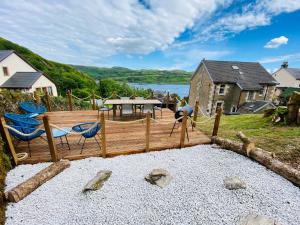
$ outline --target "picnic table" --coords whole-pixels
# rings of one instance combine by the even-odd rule
[[[111,105],[113,105],[113,119],[115,119],[116,115],[116,110],[118,105],[122,106],[123,105],[134,105],[132,106],[139,105],[160,105],[161,103],[162,102],[156,99],[109,99],[105,101],[104,104]],[[153,107],[153,118],[155,118],[155,110]]]

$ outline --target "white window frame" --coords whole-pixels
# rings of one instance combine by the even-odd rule
[[[215,113],[218,107],[218,104],[221,103],[221,108],[225,107],[224,106],[224,101],[216,101],[215,106],[215,111],[214,109]]]
[[[231,108],[231,112],[233,113],[237,112],[237,108],[234,104]],[[233,110],[234,107],[235,110]]]
[[[259,92],[259,96],[264,96],[266,92],[266,86],[263,86],[263,90],[262,88],[263,92],[261,92],[263,93]]]
[[[246,101],[249,102],[254,101],[255,100],[256,92],[254,91],[249,91],[247,92]],[[250,93],[250,92],[254,94],[253,95],[251,99],[249,99]]]
[[[220,96],[224,96],[225,94],[226,89],[226,85],[224,84],[220,84],[218,93]],[[223,93],[220,93],[221,89],[223,89]],[[221,87],[224,86],[224,88]]]

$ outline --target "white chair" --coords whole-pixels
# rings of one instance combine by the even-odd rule
[[[145,104],[142,109],[142,112],[143,114],[147,114],[149,111],[153,117],[154,116],[153,113],[154,105],[150,104]]]
[[[124,115],[133,115],[133,105],[129,104],[125,104],[123,105],[122,106],[122,110],[121,108],[122,111],[122,115],[121,113],[122,117]]]
[[[96,104],[98,107],[98,112],[103,111],[107,111],[108,113],[108,119],[109,117],[109,111],[113,109],[105,105],[102,99],[96,99]]]

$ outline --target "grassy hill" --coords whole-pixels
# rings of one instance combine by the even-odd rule
[[[120,81],[135,83],[169,83],[180,84],[178,83],[184,84],[188,83],[193,73],[181,70],[134,70],[126,68],[121,67],[103,68],[99,67],[83,66],[76,65],[75,67],[81,71],[86,73],[93,77],[98,78],[110,78],[115,80]]]
[[[5,39],[0,37],[0,50],[15,50],[23,57],[32,65],[37,69],[41,71],[53,79],[53,80],[57,86],[59,93],[64,95],[68,89],[72,89],[74,94],[80,96],[84,96],[89,94],[91,89],[96,89],[96,85],[95,80],[86,74],[69,65],[68,65],[47,60],[24,47],[18,45]]]

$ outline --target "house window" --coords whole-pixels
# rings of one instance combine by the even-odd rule
[[[219,95],[224,95],[225,93],[225,84],[221,84],[223,85],[220,85],[219,91]]]
[[[216,105],[216,110],[215,108],[216,113],[218,108],[222,108],[223,106],[223,102],[217,102]]]
[[[47,86],[47,91],[49,95],[53,96],[53,91],[51,86],[49,86],[48,88]]]
[[[237,111],[236,108],[236,106],[232,106],[231,111],[233,113]]]
[[[248,92],[247,101],[251,101],[254,100],[255,94],[255,92],[254,91],[250,91]]]
[[[265,95],[265,87],[264,87],[260,90],[259,91],[259,96],[261,96]]]
[[[8,67],[3,67],[3,72],[4,76],[9,76],[9,72]]]

